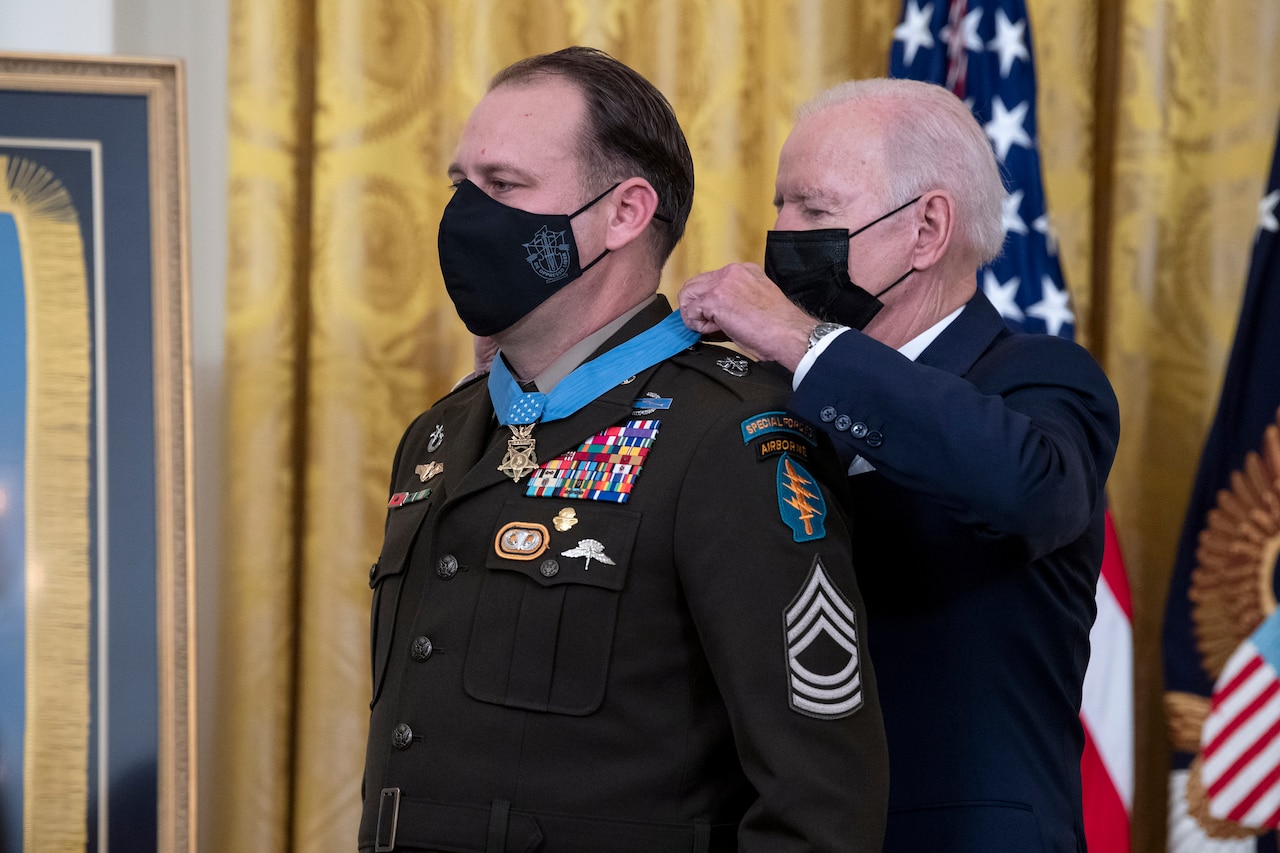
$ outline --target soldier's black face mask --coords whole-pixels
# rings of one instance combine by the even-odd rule
[[[616,188],[616,184],[570,214],[537,214],[513,208],[494,200],[467,179],[457,183],[454,194],[443,213],[438,232],[439,259],[445,286],[461,320],[474,335],[489,336],[509,328],[608,254],[608,248],[584,267],[580,265],[570,221]]]
[[[848,274],[849,241],[857,235],[918,201],[922,197],[918,196],[852,232],[847,229],[823,229],[803,231],[770,231],[767,236],[764,264],[764,272],[794,303],[811,316],[840,323],[860,330],[870,322],[883,306],[879,298],[910,275],[915,269],[909,270],[877,294],[872,294],[855,284]]]

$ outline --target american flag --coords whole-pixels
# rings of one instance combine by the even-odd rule
[[[1170,779],[1169,850],[1178,853],[1272,853],[1280,849],[1276,829],[1280,804],[1280,747],[1274,739],[1280,724],[1280,703],[1273,698],[1250,704],[1276,687],[1278,649],[1275,601],[1280,591],[1275,548],[1280,539],[1280,219],[1280,141],[1278,137],[1268,181],[1257,207],[1257,224],[1249,271],[1217,411],[1206,439],[1184,521],[1167,597],[1162,640],[1166,699],[1171,731],[1177,731],[1174,699],[1194,697],[1210,705],[1197,744],[1176,739]],[[1241,663],[1257,668],[1248,679],[1234,678]],[[1216,651],[1210,661],[1208,650],[1232,649],[1224,664]],[[1250,549],[1255,539],[1264,546]]]
[[[1229,658],[1215,686],[1210,710],[1202,729],[1200,781],[1207,796],[1209,812],[1217,820],[1228,820],[1252,827],[1280,827],[1280,615],[1273,613]]]
[[[1001,165],[1008,190],[1002,215],[1006,236],[1002,256],[979,272],[979,285],[1012,328],[1073,338],[1076,324],[1058,258],[1056,238],[1048,220],[1037,144],[1036,87],[1030,29],[1024,0],[906,0],[891,52],[891,76],[925,80],[947,86],[969,105],[987,134]],[[1127,577],[1108,513],[1106,552],[1097,591],[1098,615],[1091,633],[1092,654],[1085,680],[1081,715],[1086,741],[1081,765],[1085,827],[1089,850],[1099,853],[1129,853],[1133,786],[1133,712],[1132,607]]]

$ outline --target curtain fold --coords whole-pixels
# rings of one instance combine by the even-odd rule
[[[692,275],[736,260],[762,260],[778,154],[798,104],[833,82],[884,74],[901,0],[712,0],[694,5],[673,0],[234,0],[230,28],[230,241],[226,362],[228,483],[218,608],[217,751],[204,835],[211,850],[346,850],[354,846],[368,709],[368,566],[377,556],[392,454],[406,424],[471,368],[470,338],[454,314],[440,279],[434,233],[449,192],[445,171],[465,119],[497,69],[524,56],[578,43],[601,47],[650,78],[672,101],[693,149],[698,184],[688,231],[662,278],[668,296]],[[1254,220],[1280,108],[1280,9],[1268,0],[1246,0],[1228,16],[1187,0],[1029,0],[1039,73],[1040,140],[1046,190],[1082,342],[1098,355],[1120,395],[1124,430],[1110,491],[1134,586],[1139,752],[1135,850],[1158,850],[1163,831],[1164,750],[1159,711],[1159,621],[1181,514],[1219,387],[1243,284]]]

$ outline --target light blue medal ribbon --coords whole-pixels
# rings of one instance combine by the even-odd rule
[[[626,342],[577,368],[567,376],[549,393],[523,392],[500,356],[493,360],[488,382],[490,397],[500,425],[525,425],[540,421],[548,422],[568,417],[625,379],[687,348],[699,340],[701,334],[686,327],[678,309],[658,324]]]
[[[549,393],[523,392],[499,354],[493,361],[488,381],[488,389],[498,422],[512,430],[507,453],[498,469],[516,481],[537,468],[535,441],[530,434],[534,424],[562,419],[575,413],[607,391],[623,381],[687,348],[699,340],[701,334],[686,327],[678,310],[648,330],[598,357],[581,365],[567,376]]]

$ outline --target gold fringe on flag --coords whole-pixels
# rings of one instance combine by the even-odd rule
[[[20,158],[0,157],[0,210],[15,215],[23,273],[26,308],[27,352],[26,452],[25,459],[26,606],[24,806],[23,827],[28,843],[38,839],[41,850],[83,850],[87,842],[86,816],[88,789],[90,608],[89,443],[91,372],[87,280],[80,227],[68,191],[49,170]]]

